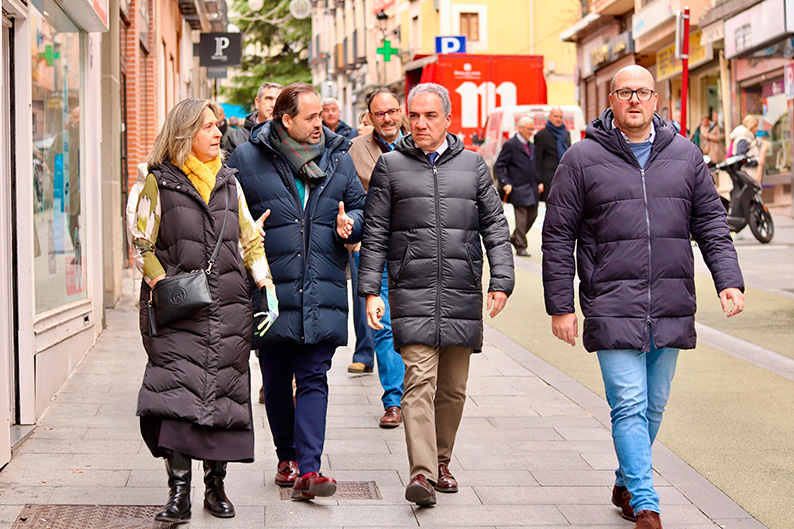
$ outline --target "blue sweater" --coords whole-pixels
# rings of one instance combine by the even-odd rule
[[[652,146],[652,143],[645,141],[646,142],[634,143],[629,143],[629,146],[632,152],[637,159],[641,167],[644,168],[649,158]]]

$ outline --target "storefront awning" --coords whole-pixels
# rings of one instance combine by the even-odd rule
[[[560,34],[561,41],[566,42],[575,42],[577,35],[587,28],[589,26],[602,18],[601,15],[594,13],[589,13],[575,24]]]

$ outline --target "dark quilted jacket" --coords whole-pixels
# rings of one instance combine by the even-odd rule
[[[514,271],[507,222],[487,167],[481,156],[466,150],[456,136],[447,133],[448,146],[433,166],[408,135],[398,142],[395,152],[383,154],[375,166],[366,200],[365,223],[358,288],[359,295],[379,294],[384,261],[388,269],[390,306],[395,349],[412,343],[434,346],[460,346],[480,350],[483,342],[483,296],[482,281],[483,261],[482,236],[490,265],[491,276],[489,290],[511,294],[514,286]]]
[[[228,218],[219,253],[208,279],[213,302],[209,307],[160,329],[157,338],[148,335],[148,303],[150,288],[146,282],[142,283],[140,302],[140,324],[144,346],[149,357],[138,401],[138,415],[143,415],[187,420],[200,425],[227,429],[251,427],[249,364],[252,317],[245,269],[238,248],[239,226],[237,189],[234,178],[235,171],[224,166],[218,174],[216,187],[207,206],[184,174],[171,163],[150,167],[157,180],[161,205],[161,223],[156,243],[155,254],[169,276],[205,268],[214,248],[223,220],[226,192],[229,198]]]
[[[277,293],[280,315],[268,332],[256,345],[265,348],[269,343],[291,342],[305,344],[328,343],[341,346],[347,343],[347,319],[348,293],[346,273],[348,254],[344,244],[359,242],[361,235],[365,194],[348,151],[351,142],[323,127],[326,140],[325,150],[317,165],[329,176],[310,192],[306,211],[301,207],[291,165],[270,144],[270,121],[253,128],[251,140],[235,150],[228,163],[241,171],[238,175],[253,218],[258,218],[268,209],[272,210],[264,226],[266,234],[264,243]],[[351,237],[343,242],[335,233],[339,201],[344,201],[346,213],[356,222]]]
[[[543,228],[543,278],[547,311],[551,316],[574,312],[574,274],[578,271],[580,304],[585,318],[583,341],[587,351],[626,349],[649,351],[651,328],[655,346],[690,349],[696,346],[694,262],[690,234],[697,243],[712,274],[717,291],[730,287],[743,288],[743,279],[727,225],[725,213],[699,149],[658,117],[654,118],[656,137],[647,163],[642,170],[619,130],[612,128],[612,111],[608,110],[587,127],[585,139],[571,147],[564,156],[555,174]],[[576,249],[576,270],[573,255],[575,245]]]

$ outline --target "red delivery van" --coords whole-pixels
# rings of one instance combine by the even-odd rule
[[[534,104],[546,104],[547,98],[542,56],[448,54],[435,54],[422,57],[418,56],[406,66],[406,97],[412,87],[422,82],[433,82],[445,86],[449,91],[452,104],[452,123],[448,132],[458,135],[469,149],[475,149],[472,140],[473,136],[481,131],[488,115],[497,107]]]

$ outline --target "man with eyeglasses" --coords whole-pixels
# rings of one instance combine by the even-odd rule
[[[552,317],[552,334],[573,346],[578,335],[573,282],[578,266],[580,305],[585,318],[583,341],[586,350],[597,353],[612,418],[612,435],[619,465],[611,499],[625,519],[636,521],[635,529],[661,529],[659,496],[653,486],[652,448],[669,395],[679,349],[693,349],[696,344],[694,263],[690,235],[696,240],[713,278],[723,310],[730,317],[742,312],[744,304],[742,275],[725,219],[725,213],[699,149],[655,114],[658,100],[651,73],[637,64],[621,69],[612,80],[611,107],[587,127],[585,139],[570,148],[559,164],[548,201],[543,233],[543,278],[547,311]]]
[[[374,128],[372,132],[354,139],[349,151],[365,191],[369,188],[370,179],[375,165],[382,154],[393,151],[397,142],[406,132],[403,126],[403,116],[398,96],[386,88],[378,88],[368,96],[367,101],[369,118]],[[381,320],[382,329],[375,331],[374,339],[375,343],[374,350],[378,365],[378,373],[383,390],[382,401],[384,408],[384,413],[379,422],[381,428],[396,428],[402,423],[401,399],[403,394],[403,381],[405,367],[400,356],[394,349],[388,298],[388,280],[385,268],[382,276],[380,296],[384,303],[385,312]],[[357,353],[353,355],[354,364],[349,367],[348,372],[357,367],[355,362],[361,362],[372,367],[373,358],[364,359]],[[354,250],[353,256],[357,267],[359,260],[359,245]],[[357,280],[352,287],[356,297]],[[363,297],[353,302],[363,301]]]

